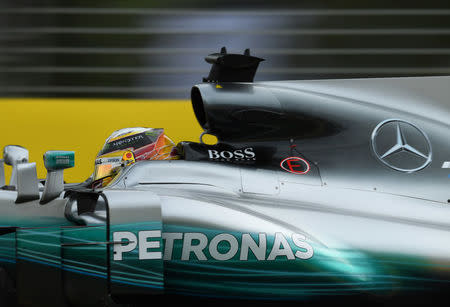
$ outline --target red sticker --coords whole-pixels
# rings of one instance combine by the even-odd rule
[[[288,157],[281,161],[280,166],[282,169],[288,172],[296,174],[300,174],[302,175],[308,173],[310,170],[310,166],[308,162],[304,159],[299,157]]]

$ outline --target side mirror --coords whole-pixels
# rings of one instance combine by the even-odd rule
[[[13,186],[17,186],[17,165],[23,163],[28,163],[29,153],[27,149],[21,146],[15,145],[9,145],[4,147],[3,151],[3,155],[4,163],[13,167],[9,185]]]
[[[64,190],[64,184],[63,173],[64,169],[70,168],[74,167],[75,163],[75,153],[72,151],[47,151],[43,156],[45,168],[47,169],[47,174],[43,193],[40,202],[42,205],[58,197]]]
[[[75,152],[71,151],[61,151],[53,150],[51,151],[47,151],[44,155],[44,164],[47,171],[47,177],[45,180],[44,192],[42,195],[40,203],[45,204],[54,199],[58,197],[64,190],[64,170],[75,166]]]

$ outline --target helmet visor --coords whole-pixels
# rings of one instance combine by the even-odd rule
[[[130,151],[120,151],[118,152],[113,152],[114,156],[106,155],[101,156],[96,159],[95,164],[94,176],[93,177],[94,182],[97,182],[101,180],[108,183],[112,181],[118,174],[124,166],[135,162],[133,153]],[[110,178],[109,180],[105,180],[106,178]],[[105,186],[106,184],[101,185]]]

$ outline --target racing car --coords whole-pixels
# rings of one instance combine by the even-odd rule
[[[449,289],[450,277],[450,141],[450,77],[428,77],[254,82],[254,76],[262,59],[254,56],[247,50],[242,54],[228,53],[223,49],[205,58],[213,66],[208,76],[191,90],[192,107],[203,132],[198,142],[181,142],[175,146],[157,129],[125,129],[110,136],[95,162],[97,172],[86,181],[78,184],[64,184],[63,170],[74,166],[75,154],[69,151],[49,151],[44,156],[47,178],[37,179],[35,163],[28,162],[28,152],[23,146],[10,145],[5,147],[0,167],[0,278],[0,298],[4,304],[15,302],[22,306],[117,306],[143,302],[149,304],[162,295],[230,299],[314,301],[330,298],[376,297],[423,297],[427,300]],[[9,184],[4,181],[4,165],[13,167]],[[206,134],[217,136],[217,144],[208,144],[203,141]]]

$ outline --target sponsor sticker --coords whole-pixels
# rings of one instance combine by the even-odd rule
[[[450,168],[450,161],[445,161],[444,163],[443,161],[442,168]]]
[[[137,235],[132,232],[113,232],[114,250],[113,261],[123,261],[123,255],[137,250],[138,260],[147,260],[156,259],[188,261],[192,260],[209,261],[225,261],[234,259],[247,262],[252,254],[257,261],[275,261],[279,259],[296,260],[307,260],[313,257],[315,251],[304,235],[296,233],[289,235],[278,232],[271,235],[264,233],[253,234],[245,233],[239,235],[228,233],[220,233],[213,236],[198,232],[188,232],[184,233],[174,232],[163,233],[158,230],[139,231]],[[175,249],[179,249],[176,255]],[[159,243],[163,240],[164,244]]]
[[[116,164],[121,162],[121,158],[117,157],[111,157],[109,158],[97,158],[95,161],[95,165],[104,164]]]
[[[56,159],[56,165],[65,165],[70,163],[70,157],[66,156],[57,156]]]
[[[288,157],[281,161],[280,166],[282,169],[288,172],[295,174],[301,174],[299,175],[307,174],[310,170],[310,165],[305,159],[298,157]]]
[[[248,147],[250,148],[245,148],[241,149],[226,151],[228,150],[213,150],[209,149],[208,151],[208,155],[210,160],[223,161],[251,161],[256,160],[256,155],[253,149],[254,148]]]
[[[129,144],[134,143],[139,140],[143,140],[144,138],[145,137],[141,134],[137,134],[139,135],[136,135],[128,137],[111,142],[111,146],[115,147],[119,147],[124,145],[125,144]]]

